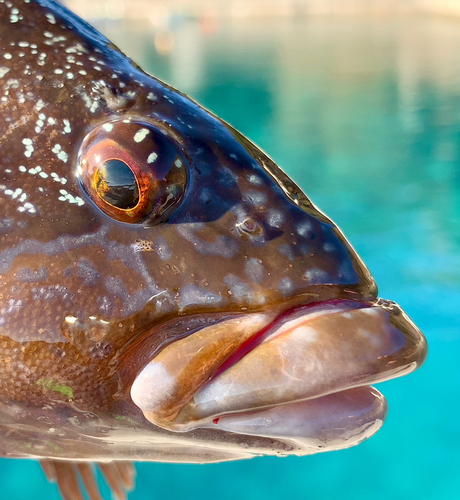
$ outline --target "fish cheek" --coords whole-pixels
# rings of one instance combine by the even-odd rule
[[[119,245],[105,236],[103,227],[98,232],[87,235],[84,239],[68,236],[58,245],[36,242],[11,260],[2,262],[6,269],[2,275],[4,287],[8,292],[0,300],[4,307],[3,323],[0,328],[19,341],[40,340],[50,342],[57,342],[61,341],[60,326],[66,317],[75,318],[82,323],[92,317],[107,324],[129,316],[143,308],[152,294],[148,286],[153,286],[143,274],[142,262],[132,257],[134,252],[129,246]],[[29,258],[34,250],[34,259]],[[61,252],[63,246],[67,251]]]

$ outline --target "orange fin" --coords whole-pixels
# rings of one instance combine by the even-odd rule
[[[113,498],[117,500],[126,500],[128,492],[134,488],[135,469],[131,462],[117,461],[105,463],[96,463],[49,460],[40,460],[40,464],[48,480],[57,483],[61,496],[63,500],[84,500],[86,492],[88,500],[102,500],[95,476],[95,466],[97,465],[101,471],[112,493]]]

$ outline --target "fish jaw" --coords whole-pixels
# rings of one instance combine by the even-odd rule
[[[154,357],[140,372],[131,387],[131,397],[147,419],[157,426],[176,432],[184,432],[200,428],[212,428],[237,433],[275,438],[294,443],[297,454],[307,454],[352,446],[373,435],[383,424],[387,411],[385,397],[368,385],[404,375],[418,368],[426,357],[427,348],[424,336],[397,304],[379,299],[374,302],[359,302],[339,300],[296,308],[275,316],[269,312],[256,313],[208,327],[171,344]]]

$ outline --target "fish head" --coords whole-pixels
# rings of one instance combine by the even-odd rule
[[[425,338],[396,304],[378,298],[374,278],[337,227],[268,156],[224,121],[171,87],[143,72],[101,35],[64,8],[46,0],[21,4],[15,26],[2,14],[0,27],[10,40],[0,71],[0,84],[7,96],[0,103],[2,160],[0,266],[2,285],[0,334],[3,342],[3,379],[16,381],[3,384],[1,411],[7,427],[29,439],[21,441],[14,432],[6,447],[17,455],[92,460],[114,457],[121,459],[184,461],[219,461],[261,454],[304,454],[350,446],[375,433],[387,413],[385,399],[370,384],[410,372],[423,362],[426,352]]]

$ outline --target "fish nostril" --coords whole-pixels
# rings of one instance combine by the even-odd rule
[[[251,236],[261,236],[264,231],[262,226],[260,222],[256,219],[252,217],[248,216],[241,221],[236,223],[236,228],[239,235],[244,238],[247,238]]]

